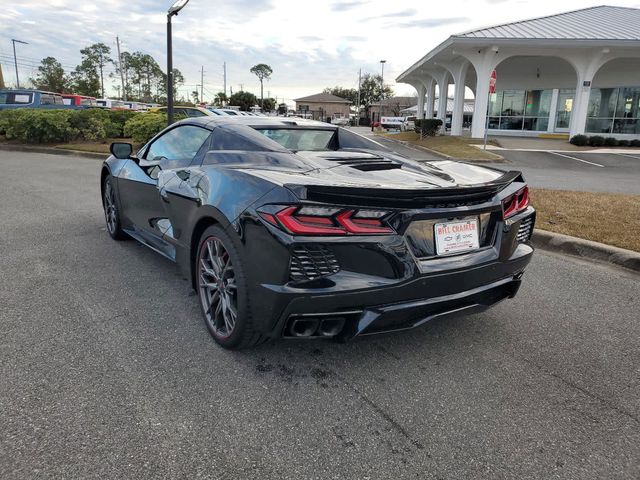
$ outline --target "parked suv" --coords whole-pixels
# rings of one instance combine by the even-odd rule
[[[56,93],[37,90],[23,89],[4,89],[0,91],[0,110],[6,109],[25,108],[65,109],[85,108],[71,105],[65,105],[62,96]]]

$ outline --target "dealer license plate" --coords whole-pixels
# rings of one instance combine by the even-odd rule
[[[475,250],[479,248],[478,218],[441,223],[436,223],[434,227],[436,250],[437,255],[445,255]]]

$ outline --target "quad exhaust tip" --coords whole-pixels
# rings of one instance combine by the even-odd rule
[[[289,332],[291,336],[296,337],[308,337],[312,336],[318,329],[319,319],[315,318],[299,318],[293,320],[290,325]]]
[[[327,318],[321,321],[318,328],[318,334],[324,337],[332,337],[337,335],[343,330],[345,323],[345,319],[341,317],[334,317],[330,318]]]
[[[294,318],[290,322],[287,331],[287,336],[300,338],[319,337],[334,337],[341,333],[344,328],[346,321],[344,317],[328,316],[326,317],[302,317]]]

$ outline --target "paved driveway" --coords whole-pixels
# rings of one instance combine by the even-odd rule
[[[105,232],[99,197],[99,162],[92,159],[0,152],[0,476],[3,480],[39,478],[102,479],[134,478],[293,479],[629,478],[640,478],[640,278],[629,273],[537,251],[518,298],[481,315],[434,323],[413,332],[366,339],[345,345],[321,342],[276,342],[247,352],[228,352],[216,347],[204,328],[192,290],[167,260],[132,241],[115,243]]]

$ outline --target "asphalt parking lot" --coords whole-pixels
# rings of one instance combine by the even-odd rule
[[[501,169],[522,171],[528,183],[535,188],[543,188],[640,195],[640,153],[601,153],[567,152],[563,151],[555,152],[505,150],[493,151],[503,157],[505,161],[497,162],[478,161],[479,164]],[[396,141],[372,134],[367,130],[361,127],[354,130],[412,159],[425,161],[442,160],[442,158],[427,151],[402,144]]]
[[[640,151],[636,154],[618,153],[552,152],[521,151],[513,150],[501,150],[496,152],[505,158],[506,162],[489,164],[498,168],[519,170],[523,172],[527,180],[533,187],[598,192],[618,193],[640,195]]]
[[[283,341],[242,352],[223,351],[209,338],[191,289],[169,261],[132,241],[114,243],[105,231],[99,196],[99,160],[1,151],[0,162],[0,479],[60,478],[369,479],[554,478],[640,478],[640,277],[628,272],[538,251],[517,298],[480,315],[433,323],[415,332],[365,339],[347,344]]]

